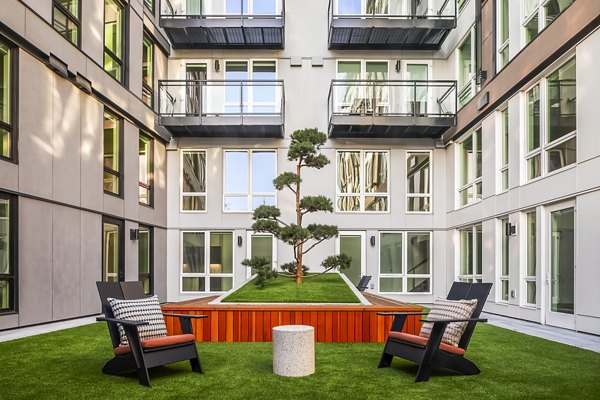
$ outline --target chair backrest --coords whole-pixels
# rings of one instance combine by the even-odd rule
[[[447,296],[447,300],[460,300],[465,299],[468,294],[472,284],[467,282],[453,282],[450,290]]]
[[[356,287],[361,292],[368,288],[368,285],[372,277],[373,276],[365,276],[367,275],[363,276],[362,275],[361,279]]]
[[[118,282],[106,282],[96,281],[97,286],[102,305],[102,310],[105,316],[109,318],[115,318],[111,307],[107,300],[109,298],[124,299],[120,283]],[[107,323],[112,343],[114,348],[118,347],[120,343],[120,337],[117,324],[111,323]]]
[[[127,282],[120,282],[120,285],[123,296],[123,299],[128,300],[143,299],[147,296],[144,290],[143,283],[140,281],[129,281]]]
[[[477,299],[477,304],[471,318],[479,318],[483,309],[492,286],[492,283],[471,283],[471,285],[468,293],[465,297],[466,300]],[[459,343],[459,347],[465,349],[467,348],[473,333],[476,326],[476,322],[469,322],[463,334]]]

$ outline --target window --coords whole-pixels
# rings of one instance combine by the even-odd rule
[[[182,262],[181,279],[181,292],[222,292],[230,290],[233,286],[233,232],[191,232],[182,232],[182,249],[181,258]]]
[[[104,13],[104,69],[114,78],[120,82],[124,82],[125,72],[124,58],[125,52],[124,48],[125,42],[124,38],[125,28],[125,22],[126,18],[124,5],[118,0],[105,0]]]
[[[154,90],[153,92],[154,82],[153,68],[154,60],[154,45],[151,39],[144,33],[143,43],[142,66],[142,100],[147,106],[153,109],[154,107]]]
[[[281,93],[276,85],[272,83],[247,82],[241,86],[239,81],[274,81],[277,75],[276,60],[256,60],[252,61],[225,61],[225,81],[235,81],[225,85],[225,100],[224,109],[225,113],[234,115],[239,114],[251,113],[258,114],[276,114],[282,111],[280,105]],[[209,99],[213,100],[217,92],[213,89],[209,89]]]
[[[122,169],[122,156],[121,152],[122,146],[122,120],[110,113],[105,111],[104,114],[103,126],[104,134],[103,143],[104,147],[103,152],[103,156],[104,172],[103,176],[105,193],[111,193],[120,196],[122,192],[122,177],[121,173]]]
[[[458,279],[462,282],[482,282],[482,225],[477,225],[475,226],[459,230],[460,242],[459,267]]]
[[[275,0],[225,0],[226,15],[237,15],[241,14],[248,15],[275,15],[277,12],[279,2]],[[188,0],[188,8],[189,6],[190,0]]]
[[[389,166],[389,153],[385,151],[337,151],[337,182],[336,211],[341,212],[389,212],[389,180],[388,176]]]
[[[202,150],[183,150],[181,154],[181,180],[182,184],[181,193],[181,211],[206,211],[207,188],[206,181],[206,152]]]
[[[17,75],[12,71],[16,71],[13,59],[13,51],[9,45],[0,38],[0,159],[14,159],[16,155],[16,141],[13,122],[14,117],[13,94],[14,80]]]
[[[139,139],[139,203],[150,206],[153,206],[153,155],[154,141],[148,136],[140,132]]]
[[[431,152],[407,152],[407,212],[431,212]]]
[[[531,180],[539,177],[543,174],[553,172],[576,162],[576,62],[573,58],[526,92],[527,106],[526,114],[527,152],[525,156],[527,179]],[[545,85],[545,91],[540,90]]]
[[[459,192],[459,204],[462,206],[476,202],[482,199],[482,132],[480,127],[472,134],[463,141],[460,145],[460,169]]]
[[[574,0],[523,0],[523,44],[524,46],[531,42],[535,37],[570,5],[572,4]]]
[[[537,216],[536,211],[531,211],[526,214],[526,261],[524,281],[525,289],[524,303],[527,305],[536,305],[537,301],[536,285],[537,265]]]
[[[17,197],[0,193],[0,313],[17,311],[17,292],[18,286],[16,281],[17,273],[17,238],[16,234],[18,218],[17,207]]]
[[[80,41],[80,7],[79,0],[54,0],[53,13],[53,26],[60,34],[72,43],[79,47]]]
[[[379,292],[386,293],[431,293],[431,232],[395,232],[393,233],[381,233],[379,242],[380,246],[379,271]]]
[[[463,107],[474,95],[476,91],[475,73],[474,69],[475,51],[475,29],[473,26],[467,36],[456,50],[457,54],[458,108]]]
[[[277,172],[276,159],[276,150],[228,150],[224,152],[225,175],[223,208],[225,212],[250,212],[262,205],[276,205],[276,190],[273,184]]]
[[[465,7],[468,4],[469,0],[457,0],[457,6],[458,12],[461,12]]]
[[[123,251],[124,247],[123,226],[123,221],[105,217],[103,219],[102,276],[102,281],[109,282],[117,282],[124,281],[125,277],[124,272],[124,256]]]
[[[154,0],[144,0],[144,4],[149,11],[153,14],[154,14]]]
[[[139,228],[138,251],[138,279],[143,285],[145,293],[149,294],[153,293],[154,288],[153,281],[153,256],[152,252],[153,248],[153,233],[152,228],[140,225]]]
[[[501,245],[499,269],[498,276],[499,274],[499,293],[497,290],[497,299],[501,302],[508,302],[509,298],[509,237],[508,233],[509,225],[508,217],[500,220],[500,229]]]
[[[500,185],[499,187],[501,192],[508,190],[509,186],[509,124],[508,108],[507,108],[499,112],[500,138],[500,150],[499,155],[500,163],[500,167],[499,171],[500,175]]]
[[[496,24],[497,40],[497,70],[500,71],[508,63],[510,55],[509,54],[509,0],[497,0],[497,20]]]
[[[336,112],[358,114],[370,114],[374,113],[383,114],[389,112],[390,105],[389,96],[389,88],[384,85],[366,85],[364,81],[383,81],[388,80],[388,61],[360,61],[338,61],[336,79],[348,81],[357,81],[357,84],[349,83],[335,87],[335,92]]]
[[[262,257],[268,260],[271,264],[273,269],[277,269],[277,243],[272,234],[264,233],[248,232],[248,239],[250,244],[248,247],[248,258],[257,257]],[[247,276],[249,277],[255,271],[247,268]]]

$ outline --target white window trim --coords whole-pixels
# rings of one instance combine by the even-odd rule
[[[226,230],[180,230],[179,257],[179,294],[195,294],[218,293],[225,293],[221,291],[218,292],[210,291],[210,277],[232,277],[232,287],[235,287],[235,242],[232,246],[233,273],[210,273],[210,237],[211,233],[232,233],[232,242],[235,238],[235,232]],[[187,233],[204,233],[205,271],[204,273],[183,273],[183,236]],[[205,278],[205,291],[183,291],[183,277],[198,278]]]
[[[253,59],[223,59],[223,79],[225,79],[228,63],[247,63],[247,75],[245,80],[254,80],[252,77],[254,71],[253,67],[255,62],[273,62],[275,65],[275,79],[278,79],[278,63],[276,59],[251,58]],[[275,100],[273,103],[269,102],[253,102],[253,85],[248,85],[246,95],[247,100],[246,104],[248,109],[247,113],[254,113],[254,106],[262,107],[265,106],[273,106],[276,110],[281,103],[281,91],[276,90]],[[223,113],[227,106],[236,106],[239,104],[232,104],[225,101],[225,87],[223,87]]]
[[[278,266],[277,251],[277,246],[278,242],[274,235],[270,233],[260,232],[249,230],[246,235],[246,244],[247,242],[246,251],[246,256],[249,260],[252,256],[251,252],[252,246],[252,237],[254,236],[271,237],[273,242],[272,255],[272,269],[279,270]],[[246,269],[246,278],[251,278],[251,268],[245,267]]]
[[[526,19],[525,14],[525,4],[526,3],[522,2],[520,14],[521,24],[521,48],[525,47],[535,39],[548,25],[545,24],[546,18],[545,10],[545,6],[553,0],[540,0],[537,5],[532,12]],[[526,43],[525,36],[525,26],[537,15],[538,17],[538,32],[536,36],[528,43]]]
[[[207,171],[205,171],[206,183],[206,192],[183,192],[183,158],[184,153],[195,153],[197,152],[204,153],[205,159],[206,169],[208,169],[208,153],[206,149],[180,149],[179,154],[179,191],[180,213],[191,214],[198,214],[207,213],[208,207],[208,178]],[[200,196],[205,196],[205,210],[183,210],[183,200],[185,196],[189,197]]]
[[[495,272],[496,278],[496,302],[502,304],[508,304],[510,300],[510,236],[506,235],[506,224],[510,224],[510,220],[508,216],[504,216],[496,219],[496,230],[497,234],[496,249],[496,274]],[[503,270],[502,272],[504,258],[503,245],[503,238],[507,236],[507,243],[509,256],[508,263],[509,268],[508,275],[503,275]],[[502,297],[502,284],[504,280],[509,284],[508,289],[507,298],[505,301]]]
[[[540,270],[540,235],[541,231],[540,220],[540,213],[536,208],[522,211],[519,218],[520,226],[524,228],[521,231],[520,249],[524,249],[521,251],[520,264],[520,290],[519,303],[521,307],[536,309],[540,292],[540,288],[538,280]],[[527,258],[529,233],[528,226],[528,214],[535,213],[536,225],[536,248],[534,249],[536,253],[536,276],[527,276]],[[527,303],[527,282],[534,282],[536,285],[536,303]]]
[[[472,164],[474,181],[468,182],[460,187],[460,183],[462,171],[462,147],[464,142],[471,137],[471,138],[475,139],[475,134],[477,131],[481,131],[480,135],[480,139],[483,143],[483,134],[482,127],[480,126],[472,130],[472,131],[458,142],[458,155],[457,160],[458,164],[457,185],[458,188],[457,193],[457,208],[460,209],[480,202],[483,198],[483,169],[482,171],[482,176],[476,177],[477,164],[476,161],[476,150],[477,144],[475,140],[472,141],[474,150],[473,155],[474,159]],[[465,203],[466,204],[461,204],[461,192],[470,188],[472,187],[474,201]],[[482,189],[482,199],[477,199],[477,185],[481,185]],[[482,169],[483,167],[483,158],[482,160]],[[482,154],[483,152],[483,145],[482,147]]]
[[[429,154],[429,193],[410,193],[408,187],[408,170],[406,170],[406,194],[405,198],[406,204],[406,214],[433,214],[433,150],[407,150],[405,157],[405,165],[408,169],[408,159],[411,154]],[[409,211],[408,209],[409,199],[414,197],[429,198],[429,211]]]
[[[391,191],[390,150],[376,150],[366,149],[362,150],[354,149],[342,149],[340,150],[336,150],[336,159],[335,166],[336,170],[335,179],[336,194],[334,202],[335,204],[335,212],[343,214],[365,214],[369,215],[374,214],[390,214],[391,206]],[[386,164],[388,180],[388,191],[380,193],[365,193],[365,185],[364,172],[365,164],[365,154],[370,152],[385,152],[387,155],[387,162]],[[360,193],[341,193],[339,190],[339,170],[338,163],[339,159],[338,154],[345,152],[356,152],[360,153],[360,168],[359,173],[360,189]],[[365,211],[365,197],[387,197],[387,211]],[[342,197],[360,197],[360,211],[341,211],[338,207],[338,199]]]
[[[402,278],[402,292],[384,292],[379,290],[379,294],[394,295],[402,294],[407,295],[431,295],[433,292],[433,236],[431,231],[379,231],[377,263],[377,284],[379,289],[381,286],[380,281],[381,278]],[[408,247],[407,236],[410,234],[429,235],[429,254],[430,274],[407,274],[407,251]],[[381,273],[381,238],[382,234],[401,234],[402,238],[402,272],[399,274]],[[408,280],[410,278],[425,278],[429,279],[429,283],[430,291],[426,292],[407,292]]]
[[[496,132],[498,133],[496,137],[497,161],[497,172],[498,170],[496,190],[497,194],[506,193],[510,188],[510,143],[510,117],[508,105],[503,106],[496,113]],[[507,142],[507,163],[504,165],[503,158],[505,133],[503,130],[503,115],[506,111],[508,115],[507,132],[506,138]],[[503,188],[503,175],[506,171],[507,177],[507,187]]]
[[[458,228],[456,232],[457,234],[458,251],[456,251],[455,265],[456,265],[455,272],[456,270],[456,279],[460,281],[466,281],[470,280],[473,281],[478,280],[483,281],[483,264],[481,274],[477,274],[476,267],[477,260],[478,256],[477,247],[477,241],[476,237],[477,233],[477,227],[480,227],[482,234],[482,251],[483,249],[483,226],[479,224]],[[473,242],[471,251],[473,255],[473,263],[471,267],[473,273],[465,275],[461,274],[461,268],[462,247],[460,243],[461,237],[461,232],[466,230],[471,230],[473,234]]]
[[[277,207],[277,191],[274,187],[274,192],[252,192],[252,153],[257,152],[269,152],[274,154],[275,158],[275,176],[277,176],[278,166],[278,153],[277,149],[242,149],[228,148],[223,150],[223,186],[222,207],[223,213],[232,214],[249,213],[253,213],[254,211],[252,204],[253,197],[270,196],[274,196],[274,206]],[[247,175],[248,183],[247,192],[225,192],[225,184],[227,176],[226,163],[226,152],[245,152],[247,155]],[[234,197],[246,197],[247,203],[247,210],[226,210],[225,198],[229,196]]]
[[[477,92],[476,75],[476,71],[472,70],[469,73],[469,77],[466,82],[464,82],[462,87],[457,87],[457,108],[460,109],[470,101],[474,97]],[[458,84],[458,75],[461,69],[459,53],[459,49],[470,36],[471,42],[471,65],[474,70],[476,66],[475,63],[476,58],[475,51],[475,25],[473,25],[465,36],[461,40],[456,48],[455,53],[456,78]],[[460,104],[460,99],[468,93],[468,98],[462,106]]]
[[[510,0],[506,0],[508,4],[509,15],[505,16],[509,21],[509,28],[507,34],[507,38],[505,42],[500,43],[500,35],[496,35],[496,68],[497,72],[501,71],[509,63],[511,59],[510,54]],[[501,1],[496,1],[496,22],[495,27],[497,33],[499,28],[502,24],[501,17]],[[501,55],[506,49],[509,54],[505,65],[500,65]]]

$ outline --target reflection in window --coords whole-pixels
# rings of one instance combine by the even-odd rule
[[[118,81],[123,82],[124,76],[124,53],[123,48],[124,44],[125,16],[125,9],[123,4],[118,0],[105,0],[104,13],[104,69]]]
[[[16,197],[0,193],[0,313],[10,311],[16,311],[16,266],[15,251],[16,239],[13,233],[16,226],[17,220],[15,213]]]
[[[534,305],[537,303],[536,287],[537,263],[537,232],[536,211],[527,213],[526,238],[526,253],[525,284],[525,304]]]
[[[4,43],[0,41],[0,157],[11,159],[13,156],[13,149],[14,145],[13,141],[12,108],[12,77],[11,66],[12,50]]]
[[[509,0],[498,0],[497,5],[497,20],[496,29],[498,37],[497,38],[497,67],[500,71],[508,63],[509,59]]]
[[[102,280],[106,282],[116,282],[123,281],[124,279],[123,267],[121,261],[122,257],[121,252],[121,247],[122,223],[116,222],[103,222],[103,259]]]
[[[380,240],[379,291],[385,293],[431,293],[431,234],[427,232],[395,232],[393,233],[381,233]],[[406,268],[403,267],[404,260],[406,260]]]
[[[206,151],[183,150],[181,154],[182,159],[181,166],[181,180],[182,184],[181,203],[181,211],[206,211]]]
[[[500,221],[501,253],[500,254],[500,260],[499,281],[500,285],[499,290],[499,301],[507,302],[509,298],[509,241],[508,228],[509,222],[508,218],[505,218]]]
[[[154,85],[153,79],[154,79],[153,71],[154,55],[154,45],[151,39],[144,33],[143,43],[142,64],[142,100],[148,107],[153,108],[154,104],[154,93],[153,89]]]
[[[407,155],[407,212],[431,212],[431,187],[430,152],[409,152]]]
[[[460,170],[459,195],[460,207],[481,200],[482,196],[482,135],[480,127],[461,143],[460,150]]]
[[[139,229],[138,252],[138,280],[142,283],[146,294],[151,294],[153,291],[153,276],[152,271],[153,267],[152,263],[153,259],[151,251],[152,251],[152,230],[148,227],[140,226]]]
[[[508,108],[507,108],[499,112],[500,124],[500,139],[501,143],[500,156],[500,190],[503,191],[508,190],[509,184],[509,131]]]
[[[181,272],[182,282],[182,292],[222,292],[233,288],[233,233],[229,232],[182,232],[182,268]]]
[[[152,155],[153,151],[153,140],[149,137],[141,133],[140,132],[139,139],[139,203],[147,205],[152,205],[153,183],[153,159]]]
[[[54,0],[53,19],[53,26],[62,36],[77,46],[79,45],[79,31],[80,27],[79,12],[79,0]]]
[[[103,132],[103,150],[104,154],[103,158],[104,172],[103,176],[104,182],[104,191],[118,195],[121,195],[121,147],[120,149],[122,120],[110,113],[104,111],[104,116],[103,123],[104,127]]]
[[[465,39],[456,50],[458,69],[457,67],[458,107],[460,108],[467,104],[474,95],[476,90],[474,65],[473,63],[475,51],[474,45],[475,41],[475,29],[471,28],[470,32]]]
[[[482,226],[480,225],[475,226],[459,230],[460,248],[460,256],[458,277],[461,282],[482,282]]]
[[[276,192],[273,182],[276,176],[276,152],[267,150],[229,150],[224,152],[225,160],[224,205],[224,212],[250,212],[262,205],[276,205]]]
[[[388,173],[388,152],[384,151],[338,151],[337,156],[337,191],[336,208],[338,212],[359,211],[375,212],[388,211],[389,192]]]

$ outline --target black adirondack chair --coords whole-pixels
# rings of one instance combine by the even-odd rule
[[[106,321],[115,354],[114,358],[107,362],[101,371],[106,374],[117,375],[137,371],[139,383],[146,386],[151,386],[149,374],[149,368],[182,361],[189,360],[193,371],[199,373],[203,372],[193,335],[191,319],[207,318],[207,315],[196,315],[162,314],[167,317],[175,317],[179,319],[183,334],[144,341],[140,339],[137,327],[148,323],[146,322],[124,320],[115,318],[107,298],[130,300],[142,298],[146,296],[141,282],[97,282],[98,291],[101,299],[104,317],[98,317],[97,321]],[[118,324],[122,325],[126,333],[129,345],[121,347]]]
[[[366,276],[362,276],[359,282],[356,286],[357,289],[362,292],[363,291],[368,288],[369,283],[372,277],[370,276],[364,275]]]
[[[389,367],[394,356],[412,361],[419,365],[415,380],[417,382],[428,381],[431,374],[432,368],[446,368],[465,375],[474,375],[480,373],[480,369],[471,361],[464,357],[466,351],[477,322],[487,322],[487,319],[479,318],[491,288],[492,283],[474,283],[454,282],[447,297],[448,300],[477,299],[477,305],[470,319],[434,320],[423,319],[420,321],[433,323],[432,329],[429,338],[412,335],[401,332],[407,316],[412,315],[427,315],[427,313],[379,313],[380,315],[395,316],[379,363],[378,368]],[[447,325],[452,322],[469,322],[460,340],[458,347],[452,346],[442,343],[442,337]]]

